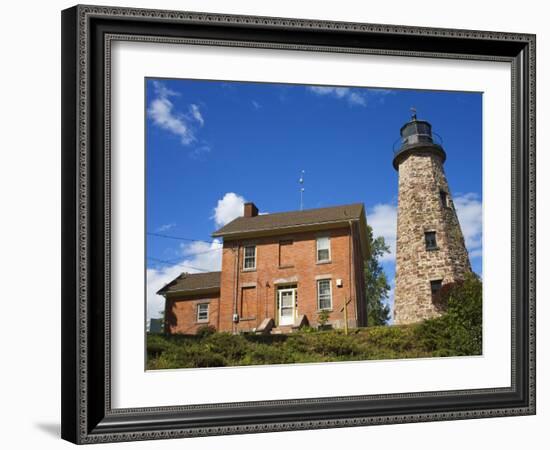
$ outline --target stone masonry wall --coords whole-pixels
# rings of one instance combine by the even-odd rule
[[[463,278],[471,268],[463,236],[445,175],[441,159],[432,153],[426,152],[415,152],[402,161],[399,167],[399,184],[396,259],[396,280],[394,310],[394,323],[399,324],[413,323],[439,315],[441,311],[431,292],[431,281],[442,280],[443,285]],[[427,231],[435,231],[437,246],[436,250],[426,250],[425,235]],[[442,199],[440,192],[446,193],[446,201]]]

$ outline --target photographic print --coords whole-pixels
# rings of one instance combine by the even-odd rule
[[[515,33],[79,5],[62,12],[62,413],[62,438],[79,444],[526,415],[536,414],[535,347],[535,35]]]
[[[146,208],[147,370],[482,355],[482,93],[198,80],[147,78],[146,83]]]

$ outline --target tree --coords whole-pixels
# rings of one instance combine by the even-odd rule
[[[368,238],[370,245],[371,252],[369,258],[365,260],[364,271],[367,308],[367,326],[381,325],[385,325],[388,321],[390,317],[390,308],[385,302],[388,296],[390,289],[387,279],[379,260],[384,254],[389,253],[389,246],[387,246],[383,237],[374,238],[372,228],[367,225]]]
[[[482,351],[482,281],[476,274],[470,273],[465,276],[464,280],[459,281],[445,285],[442,289],[442,308],[445,312],[442,316],[426,320],[420,324],[416,331],[417,335],[416,340],[428,350],[434,352],[434,356],[447,356],[480,355]]]

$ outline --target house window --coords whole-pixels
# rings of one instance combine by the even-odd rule
[[[209,319],[209,304],[207,303],[200,303],[198,304],[197,305],[197,322],[207,322]]]
[[[279,242],[279,267],[291,267],[293,264],[292,256],[293,240],[284,240]]]
[[[435,231],[431,231],[429,232],[425,232],[425,240],[426,250],[437,250],[436,233]]]
[[[326,262],[330,261],[331,256],[330,255],[330,237],[318,237],[317,240],[317,262]]]
[[[331,279],[325,279],[323,280],[318,280],[317,284],[318,300],[318,306],[319,310],[332,309],[332,298]]]
[[[256,268],[256,246],[245,246],[244,249],[244,257],[243,266],[244,270],[252,270]]]

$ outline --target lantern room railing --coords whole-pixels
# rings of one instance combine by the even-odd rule
[[[439,134],[433,132],[430,134],[413,134],[406,137],[400,137],[394,142],[392,150],[395,155],[411,147],[423,144],[434,145],[441,147],[443,146],[443,140]]]

